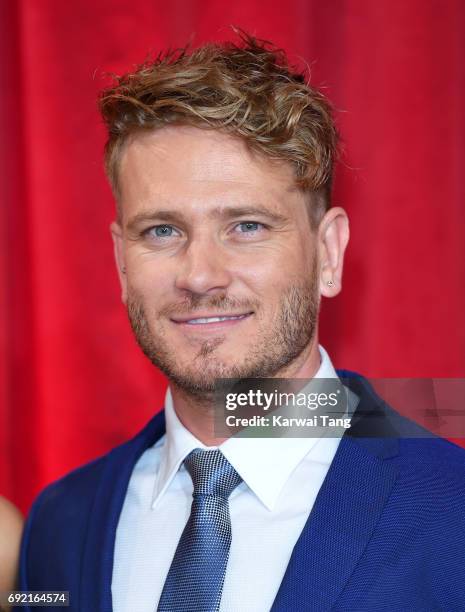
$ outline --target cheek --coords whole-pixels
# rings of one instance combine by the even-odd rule
[[[270,251],[257,257],[242,268],[242,273],[238,269],[238,274],[245,278],[247,283],[259,293],[271,297],[275,296],[277,301],[284,290],[294,284],[300,284],[308,279],[313,268],[314,254],[310,249],[305,247],[297,248],[293,245],[289,248],[283,248],[275,253]]]
[[[161,301],[173,285],[171,276],[166,267],[152,260],[141,261],[139,258],[136,262],[129,260],[127,266],[127,274],[129,290],[134,292],[141,297],[148,303],[156,303]]]
[[[284,266],[275,261],[269,260],[262,262],[255,262],[249,265],[235,276],[236,282],[231,288],[230,292],[233,296],[242,297],[245,289],[245,296],[256,301],[259,307],[257,314],[260,319],[264,319],[273,318],[279,309],[283,293],[288,289],[290,281],[289,270]]]

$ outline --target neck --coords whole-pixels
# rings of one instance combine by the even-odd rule
[[[191,395],[172,383],[171,388],[174,409],[181,423],[200,441],[207,446],[218,446],[228,438],[216,437],[214,424],[215,408],[212,398],[207,395],[203,398]],[[318,340],[316,336],[305,350],[290,364],[278,372],[273,378],[295,378],[308,380],[314,377],[320,366],[320,356],[318,346]]]

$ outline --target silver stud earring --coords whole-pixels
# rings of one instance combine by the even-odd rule
[[[332,287],[334,284],[335,283],[331,280],[330,280],[328,281],[327,282],[327,286]]]

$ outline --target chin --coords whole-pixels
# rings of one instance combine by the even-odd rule
[[[192,362],[186,363],[184,369],[177,368],[180,375],[185,374],[192,380],[199,381],[207,381],[214,383],[217,378],[235,378],[238,372],[244,371],[245,367],[245,362],[235,359],[228,360],[219,355],[202,359],[198,357]]]

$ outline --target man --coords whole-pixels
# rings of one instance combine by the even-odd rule
[[[362,378],[338,373],[359,401],[344,437],[228,437],[215,429],[218,379],[335,379],[337,375],[325,350],[318,343],[318,314],[321,296],[334,297],[341,289],[344,253],[350,235],[345,210],[330,206],[330,190],[337,138],[328,102],[289,67],[283,52],[245,35],[240,44],[208,45],[190,53],[170,53],[126,76],[101,96],[101,110],[109,131],[105,165],[117,201],[117,218],[111,228],[122,295],[136,339],[147,357],[168,376],[170,384],[164,408],[136,438],[47,488],[35,503],[29,517],[22,548],[21,579],[22,589],[69,591],[71,609],[83,611],[192,611],[465,610],[464,532],[465,486],[464,452],[448,442],[428,436],[383,404]]]

